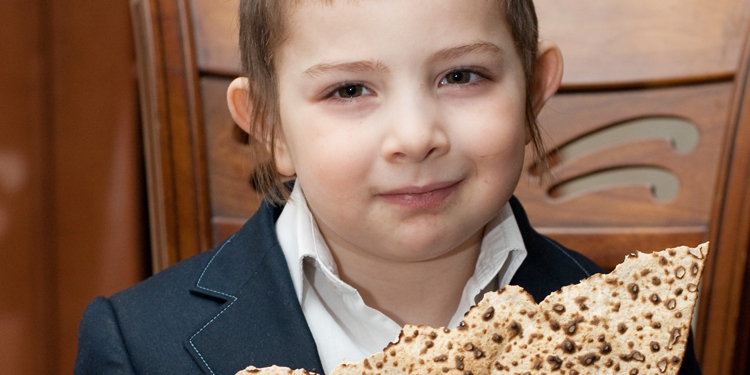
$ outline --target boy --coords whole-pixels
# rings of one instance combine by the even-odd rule
[[[512,283],[521,285],[539,301],[549,293],[599,271],[593,263],[532,231],[518,202],[510,198],[521,173],[525,145],[533,141],[538,156],[543,154],[534,118],[561,83],[562,57],[554,43],[537,42],[536,21],[530,0],[349,0],[313,1],[246,0],[241,5],[241,49],[247,77],[233,81],[227,95],[234,121],[271,151],[272,162],[261,176],[262,185],[279,205],[265,204],[243,229],[218,248],[184,262],[108,300],[100,297],[88,308],[82,326],[76,373],[118,373],[233,374],[246,366],[279,365],[325,373],[343,360],[356,361],[384,348],[405,323],[453,327],[484,292]],[[291,195],[280,182],[283,175],[296,177]],[[690,353],[682,372],[698,370]]]

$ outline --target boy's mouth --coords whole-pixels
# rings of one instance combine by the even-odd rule
[[[388,203],[396,205],[409,210],[422,210],[434,208],[443,204],[460,186],[463,180],[457,181],[450,181],[434,183],[423,186],[408,186],[391,190],[378,194],[379,197]]]

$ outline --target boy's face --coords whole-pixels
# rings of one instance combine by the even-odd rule
[[[435,258],[480,241],[483,228],[509,199],[517,183],[522,168],[525,144],[530,140],[526,128],[524,74],[509,31],[495,1],[479,0],[405,0],[355,1],[338,0],[329,5],[307,0],[290,9],[287,21],[288,39],[275,51],[283,135],[276,161],[282,175],[295,173],[321,231],[335,255],[340,248],[394,261],[415,261]]]

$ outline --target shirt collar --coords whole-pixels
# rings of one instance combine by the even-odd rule
[[[276,223],[276,230],[280,244],[290,270],[291,276],[298,300],[302,300],[302,293],[305,259],[310,258],[317,262],[324,271],[332,277],[338,280],[338,271],[335,261],[318,228],[313,216],[308,207],[299,183],[295,183],[290,197]]]

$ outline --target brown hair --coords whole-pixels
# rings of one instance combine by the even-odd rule
[[[274,202],[284,202],[288,197],[288,191],[282,185],[282,180],[276,169],[274,158],[275,142],[282,136],[279,115],[278,89],[274,65],[274,51],[282,42],[285,37],[285,15],[290,2],[296,3],[301,0],[241,0],[239,14],[240,33],[239,38],[243,74],[248,78],[250,94],[253,102],[251,120],[252,131],[251,142],[265,143],[252,148],[256,150],[270,149],[270,161],[267,155],[255,155],[264,162],[259,163],[253,177],[253,183],[258,191],[267,194]],[[537,52],[538,34],[538,24],[533,0],[495,0],[502,8],[517,51],[521,58],[525,76],[527,125],[531,134],[535,161],[541,168],[542,173],[546,172],[544,160],[545,150],[533,110],[530,92],[534,89],[534,69]]]

